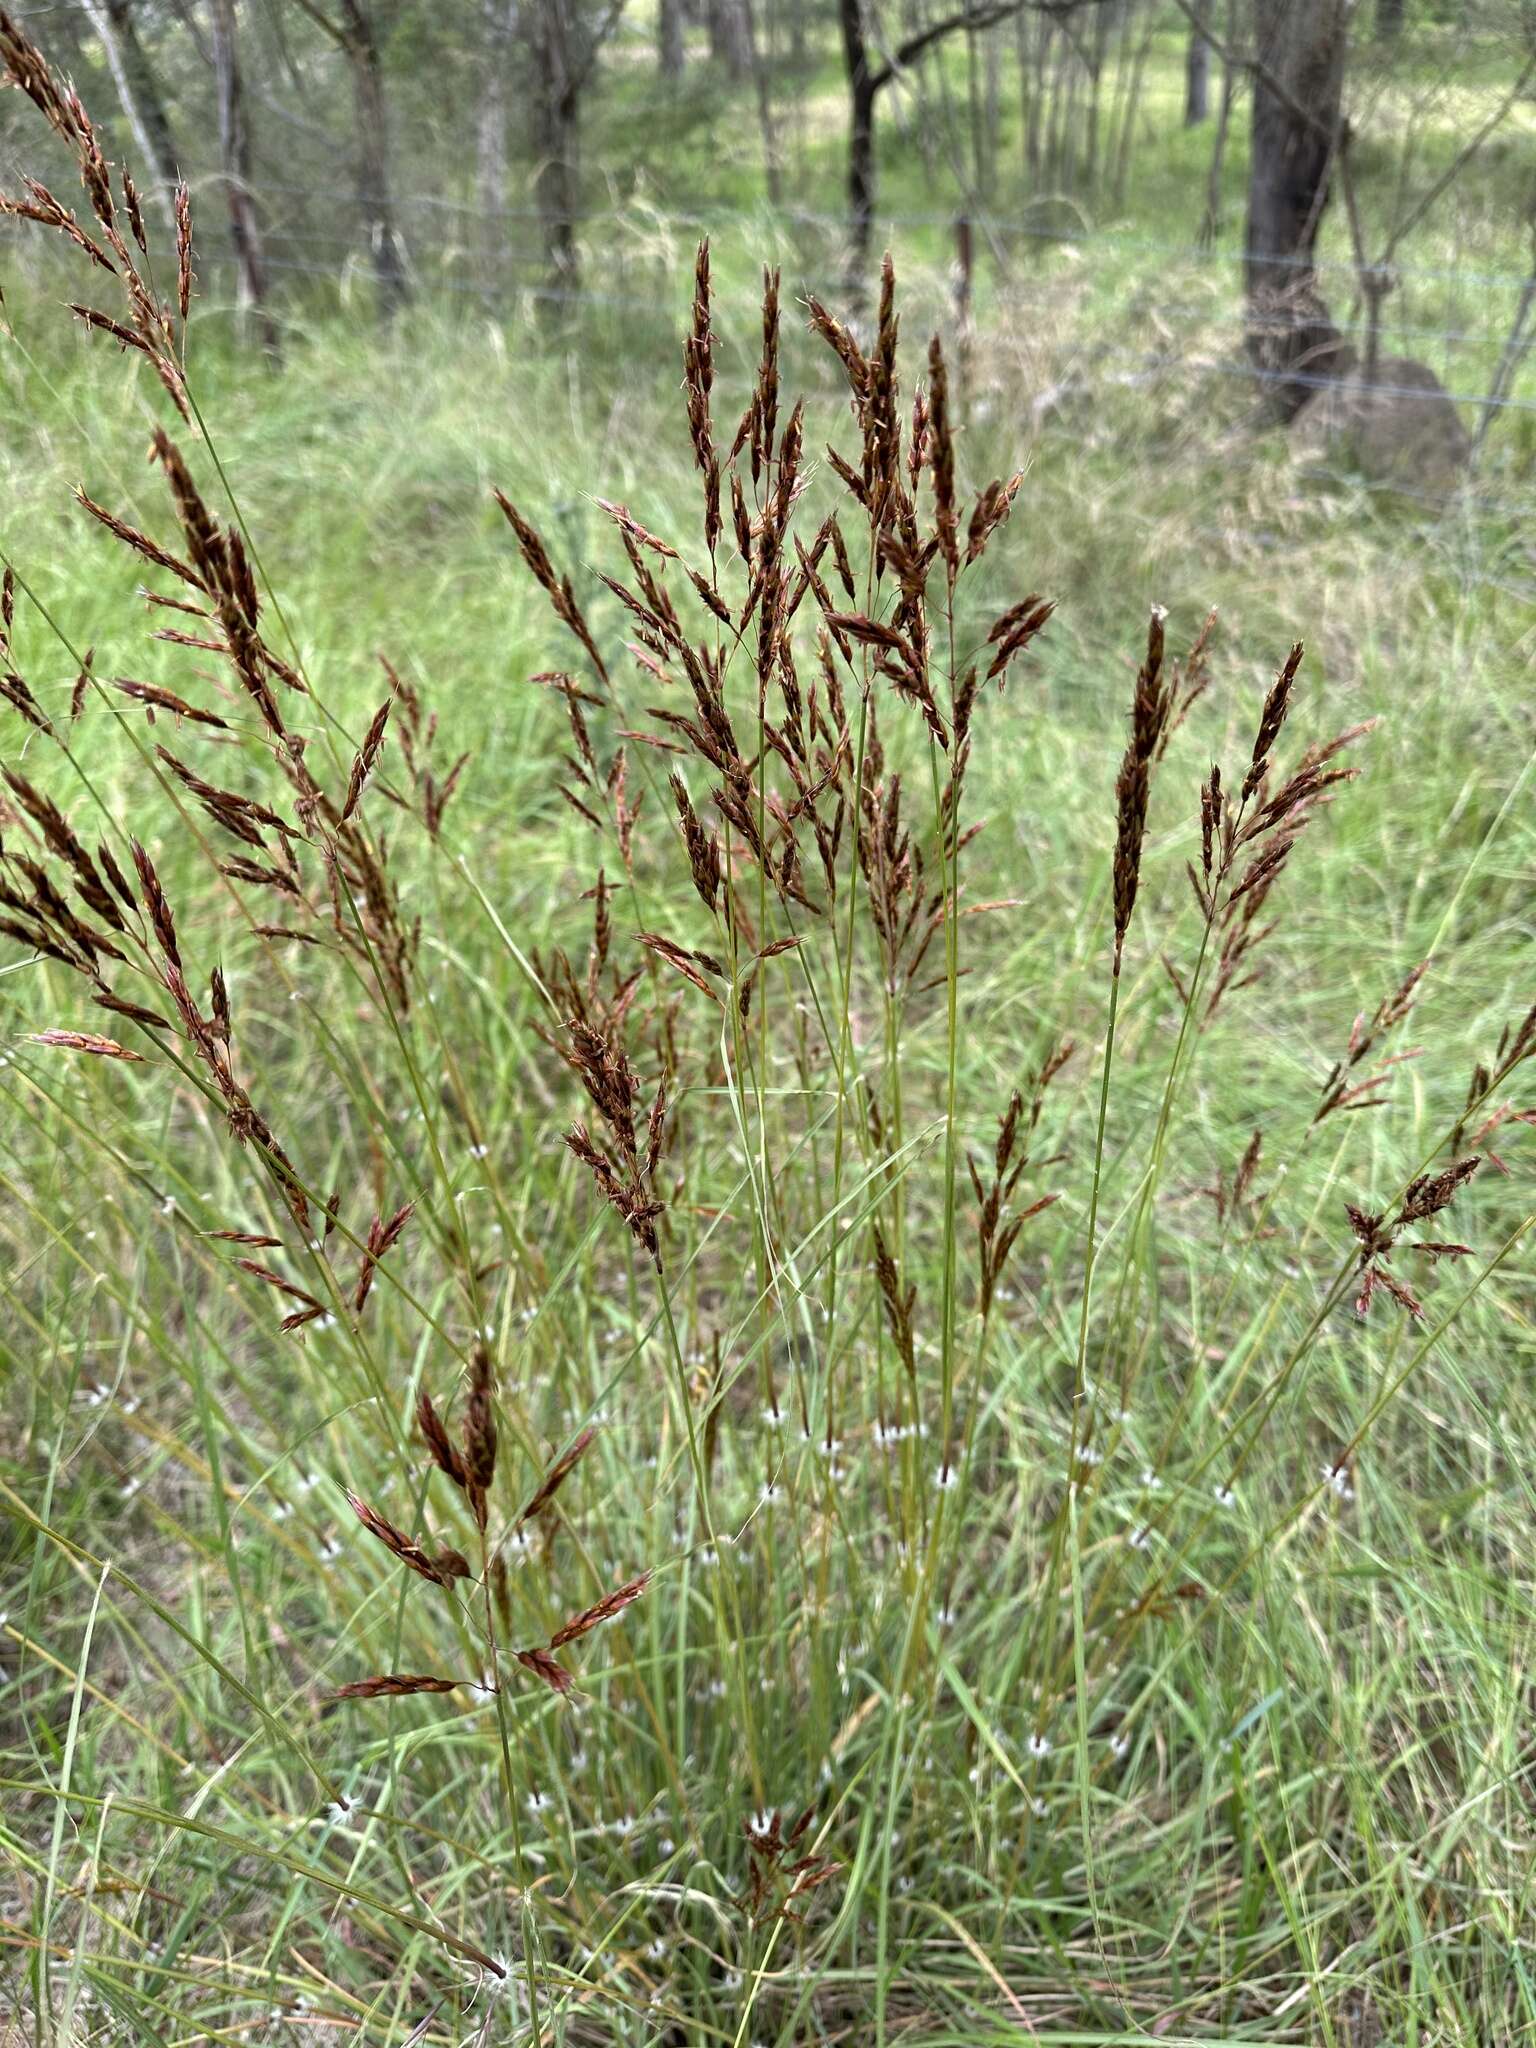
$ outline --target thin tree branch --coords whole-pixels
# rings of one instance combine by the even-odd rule
[[[1081,6],[1108,4],[1108,0],[997,0],[990,6],[968,8],[943,18],[910,35],[897,45],[880,69],[871,75],[870,92],[878,92],[929,47],[959,30],[976,31],[990,27],[1026,11],[1064,17],[1074,14]]]

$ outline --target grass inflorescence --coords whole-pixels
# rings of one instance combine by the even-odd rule
[[[45,2038],[250,2029],[289,2018],[379,2040],[856,2040],[1392,2038],[1416,2011],[1446,2039],[1510,2038],[1533,2018],[1517,1966],[1527,1738],[1513,1679],[1530,1644],[1508,1361],[1528,1322],[1524,1072],[1536,1035],[1513,935],[1519,762],[1436,814],[1479,886],[1361,852],[1373,720],[1329,717],[1300,643],[1228,656],[1204,591],[1113,589],[1116,712],[1078,723],[1062,696],[1074,591],[1037,482],[963,427],[942,338],[909,349],[890,260],[867,324],[765,279],[750,336],[732,339],[699,248],[672,424],[679,452],[582,468],[579,521],[535,474],[483,479],[516,637],[494,672],[509,747],[469,692],[325,629],[267,581],[290,544],[232,498],[217,415],[197,369],[191,202],[179,200],[163,305],[134,191],[26,35],[1,16],[0,51],[80,171],[94,230],[36,185],[20,209],[125,294],[86,323],[149,364],[161,395],[148,506],[83,491],[75,548],[130,557],[145,617],[112,618],[20,557],[4,581],[5,816],[12,1385],[4,1737],[12,2006]],[[838,385],[788,397],[790,327]],[[1351,1026],[1341,956],[1380,980]],[[1428,1045],[1401,1042],[1440,987]]]

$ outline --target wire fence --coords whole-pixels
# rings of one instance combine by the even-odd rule
[[[1260,389],[1274,383],[1325,393],[1337,379],[1318,370],[1267,367],[1246,352],[1241,246],[969,213],[959,234],[955,214],[934,209],[882,214],[879,230],[917,257],[924,313],[968,323],[989,340],[1039,326],[1054,336],[1051,388],[1080,388],[1084,376],[1112,374],[1118,383],[1182,374]],[[398,246],[419,292],[505,319],[524,309],[588,320],[631,319],[673,328],[685,318],[692,285],[686,247],[694,236],[728,237],[784,263],[788,290],[846,299],[846,219],[816,208],[633,208],[583,212],[565,220],[580,268],[554,275],[544,243],[549,217],[530,206],[484,207],[437,193],[397,194]],[[1404,357],[1432,369],[1450,403],[1472,415],[1474,441],[1483,442],[1493,419],[1536,414],[1531,351],[1536,275],[1479,264],[1393,263],[1393,295],[1378,318],[1372,400],[1427,404],[1422,381],[1395,368]],[[320,226],[301,217],[269,231],[265,267],[295,290],[357,292],[368,286],[372,253],[362,235],[338,239],[335,207]],[[1367,295],[1359,266],[1324,253],[1308,270],[1336,302],[1339,328],[1360,331]],[[314,201],[312,186],[269,186],[274,213],[287,199]],[[748,292],[726,294],[748,309]]]

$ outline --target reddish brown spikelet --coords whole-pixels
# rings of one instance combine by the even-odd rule
[[[721,481],[719,460],[714,446],[710,401],[713,378],[713,336],[710,325],[711,307],[710,243],[706,237],[698,244],[691,326],[684,347],[684,384],[688,425],[696,462],[704,481],[705,506],[704,539],[711,556],[715,553],[721,529]]]
[[[670,782],[689,858],[691,875],[697,892],[712,913],[716,909],[722,878],[722,865],[719,847],[714,837],[703,827],[694,810],[686,788],[680,777],[674,774]]]
[[[391,708],[391,701],[387,698],[376,712],[352,765],[347,793],[340,816],[340,822],[344,824],[351,818],[359,802],[365,785],[374,768],[382,746]]]
[[[998,478],[991,481],[979,495],[968,528],[965,561],[967,567],[981,556],[997,527],[1008,517],[1015,497],[1023,481],[1022,473],[1017,473],[1005,482]]]
[[[193,282],[192,251],[192,227],[190,193],[184,181],[177,186],[174,205],[176,229],[178,283],[178,305],[181,318],[185,324],[189,313]]]
[[[652,1575],[646,1570],[634,1579],[608,1593],[592,1606],[570,1619],[550,1637],[548,1648],[553,1651],[584,1636],[600,1625],[616,1617],[643,1594]]]
[[[574,1683],[572,1676],[545,1647],[535,1647],[514,1652],[517,1662],[537,1676],[556,1693],[564,1695],[570,1691]]]
[[[1405,1192],[1401,1213],[1401,1222],[1406,1224],[1424,1220],[1447,1207],[1459,1191],[1478,1170],[1482,1162],[1480,1156],[1472,1154],[1436,1175],[1419,1177],[1411,1183]]]
[[[30,1035],[32,1042],[47,1046],[78,1051],[118,1061],[142,1063],[142,1056],[111,1039],[97,1034],[56,1028]]]
[[[126,166],[120,174],[125,207],[129,219],[130,229],[140,253],[147,256],[148,248],[138,190]]]
[[[461,1490],[469,1491],[469,1475],[464,1462],[448,1435],[447,1429],[429,1394],[423,1390],[417,1403],[417,1422],[434,1462]]]
[[[458,1551],[446,1546],[430,1554],[375,1509],[348,1490],[345,1497],[365,1529],[412,1571],[438,1585],[447,1586],[454,1578],[467,1578],[472,1575],[468,1562]]]
[[[525,1523],[541,1512],[551,1501],[562,1484],[589,1447],[597,1432],[595,1426],[589,1426],[580,1433],[569,1448],[549,1469],[540,1485],[523,1510],[519,1520]]]
[[[151,723],[155,709],[162,710],[174,717],[215,729],[228,730],[227,721],[215,714],[194,706],[164,687],[126,677],[114,677],[111,686],[124,695],[145,706]],[[82,670],[81,685],[87,680],[86,672]]]
[[[958,523],[953,436],[948,407],[947,373],[940,338],[936,335],[931,339],[929,355],[928,434],[935,507],[935,531],[951,587],[959,571]]]
[[[151,923],[167,964],[179,973],[182,967],[173,915],[150,856],[136,839],[131,842],[132,855],[139,878],[144,901]]]
[[[581,645],[601,681],[608,684],[608,672],[577,600],[569,577],[561,578],[556,574],[540,535],[503,491],[493,492],[497,502],[514,531],[526,566],[546,593],[557,616]]]
[[[74,495],[81,507],[126,545],[157,566],[166,570],[188,585],[201,590],[206,588],[202,576],[185,561],[165,549],[149,536],[94,501],[77,485]]]
[[[891,1335],[908,1376],[915,1383],[915,1359],[913,1313],[916,1300],[915,1284],[902,1290],[899,1274],[882,1231],[876,1224],[873,1230],[877,1280],[883,1301]]]
[[[361,1313],[371,1291],[376,1270],[380,1261],[401,1237],[414,1211],[414,1203],[407,1203],[386,1220],[376,1214],[373,1218],[353,1297],[354,1312]]]
[[[401,1673],[386,1673],[346,1684],[326,1696],[333,1700],[377,1698],[421,1694],[444,1694],[456,1690],[461,1681],[428,1675]]]
[[[995,646],[996,650],[984,680],[1005,679],[1005,673],[1016,657],[1024,652],[1055,610],[1054,601],[1032,594],[1004,612],[994,624],[988,635],[988,643]]]
[[[489,1348],[482,1343],[476,1346],[472,1361],[469,1398],[463,1428],[463,1460],[468,1482],[466,1489],[478,1524],[483,1531],[486,1525],[487,1495],[495,1471],[498,1438],[493,1406],[494,1368]]]
[[[1157,754],[1169,710],[1169,697],[1162,679],[1165,613],[1162,607],[1154,606],[1150,617],[1146,655],[1138,674],[1133,697],[1131,734],[1117,780],[1117,837],[1113,873],[1115,939],[1114,966],[1118,975],[1124,942],[1136,900],[1147,817],[1152,765]]]
[[[1302,643],[1296,643],[1265,699],[1250,766],[1240,792],[1240,802],[1245,805],[1267,771],[1269,756],[1286,719],[1293,685],[1304,651]]]

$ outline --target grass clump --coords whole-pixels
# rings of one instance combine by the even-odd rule
[[[893,267],[867,334],[811,299],[807,324],[842,384],[827,427],[782,392],[780,281],[767,276],[743,409],[727,405],[707,246],[699,254],[683,358],[685,467],[594,505],[608,566],[589,576],[525,489],[500,507],[547,618],[520,631],[527,744],[486,787],[481,714],[390,663],[330,693],[233,500],[184,345],[88,120],[9,25],[6,57],[83,170],[97,241],[126,295],[125,333],[184,421],[153,439],[159,510],[84,506],[147,581],[150,676],[116,676],[7,572],[5,914],[17,1040],[7,1081],[16,1447],[8,1460],[6,1823],[14,2011],[43,2038],[306,2028],[391,2040],[1063,2039],[1503,2038],[1528,2023],[1510,1842],[1529,1837],[1518,1688],[1530,1623],[1506,1356],[1528,1319],[1519,1090],[1536,1016],[1516,995],[1502,805],[1477,792],[1462,891],[1390,928],[1418,942],[1351,1027],[1333,951],[1381,924],[1348,823],[1368,718],[1294,741],[1306,666],[1288,638],[1241,724],[1202,741],[1224,688],[1215,620],[1170,645],[1168,615],[1132,606],[1128,732],[1103,727],[1079,790],[1030,765],[1065,758],[1050,655],[1072,595],[1020,570],[1034,479],[973,475],[941,342],[905,389]],[[1478,1012],[1403,1113],[1404,1034],[1464,917]],[[1286,1040],[1308,961],[1324,987]]]

